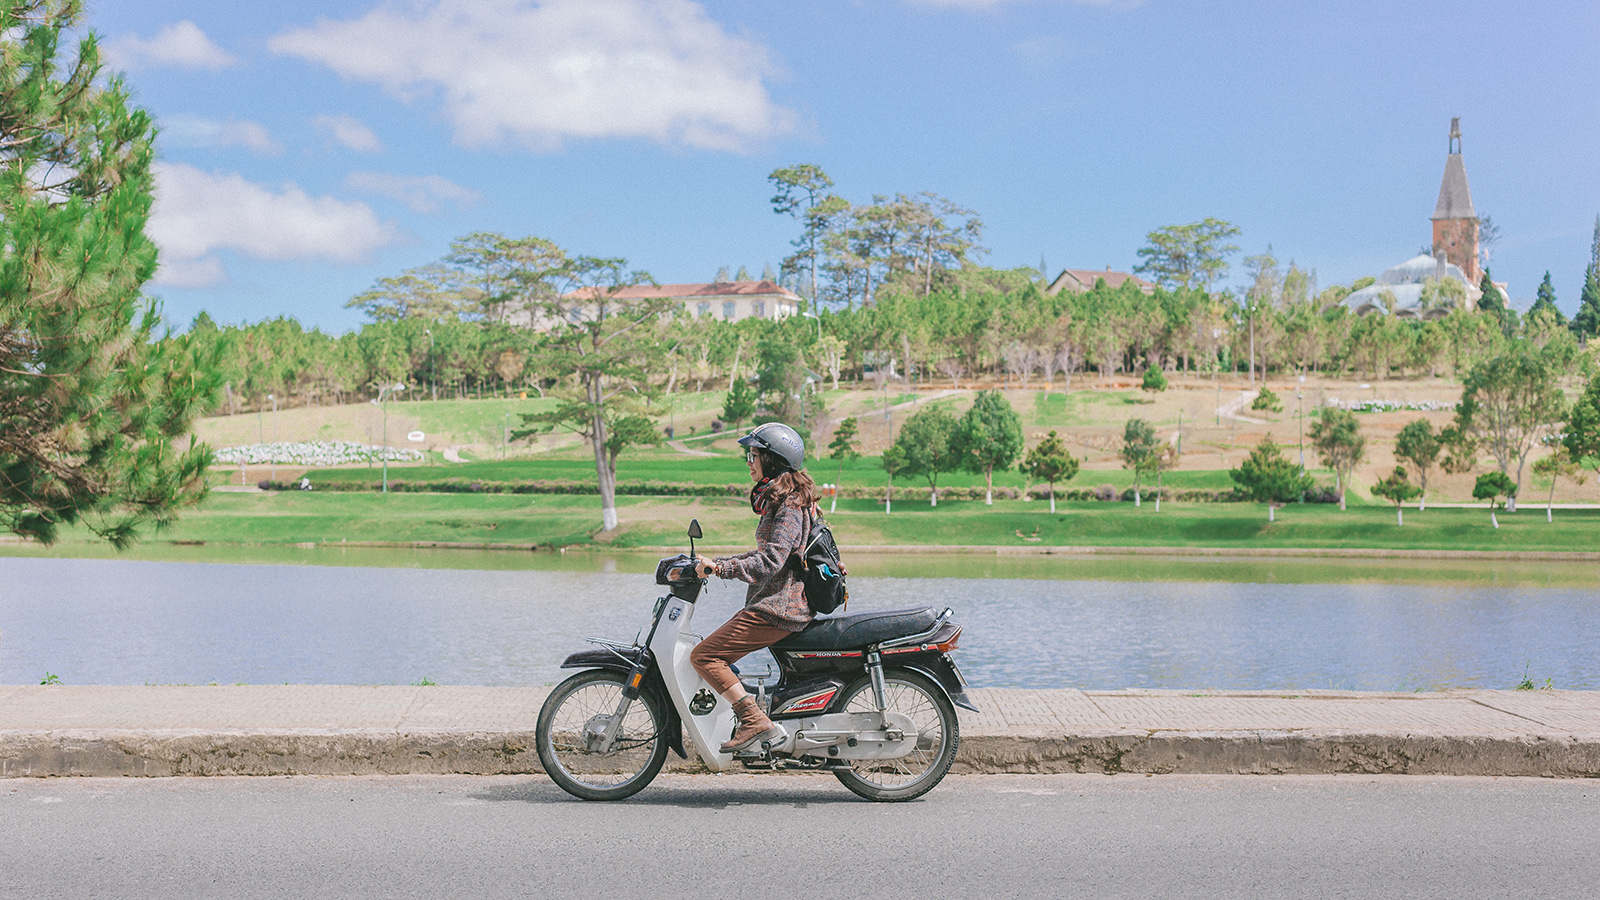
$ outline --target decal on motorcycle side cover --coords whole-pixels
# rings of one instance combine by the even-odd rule
[[[799,712],[818,711],[825,709],[838,690],[833,686],[822,691],[811,694],[784,705],[777,713],[790,714]]]

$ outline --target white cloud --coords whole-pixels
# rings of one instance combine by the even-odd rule
[[[185,20],[162,29],[153,38],[145,39],[130,35],[108,41],[102,46],[108,61],[113,67],[125,70],[166,66],[188,69],[203,69],[213,71],[235,65],[238,60],[211,41],[200,28],[191,21]]]
[[[227,276],[220,259],[214,256],[205,256],[194,259],[182,259],[163,253],[158,271],[152,283],[161,286],[183,288],[203,288],[216,286],[227,282]]]
[[[347,177],[346,185],[353,190],[397,200],[416,213],[431,214],[445,206],[463,208],[481,203],[485,199],[480,192],[452,182],[438,175],[416,176],[366,172],[353,172]]]
[[[155,203],[146,232],[161,250],[162,266],[156,277],[157,283],[188,288],[218,284],[226,277],[214,251],[226,249],[263,260],[327,260],[335,262],[360,262],[375,250],[394,242],[399,236],[394,224],[384,222],[364,203],[310,195],[292,183],[277,189],[251,182],[237,174],[208,172],[183,164],[158,163],[155,167]]]
[[[459,142],[473,147],[511,142],[548,150],[571,138],[637,137],[700,148],[738,150],[790,129],[794,114],[772,102],[764,82],[777,72],[766,47],[728,33],[691,0],[438,0],[383,5],[355,21],[320,20],[313,26],[280,34],[269,42],[271,50],[324,64],[348,78],[374,83],[405,100],[437,96]]]
[[[342,115],[319,115],[312,120],[312,124],[321,132],[326,134],[342,145],[349,149],[361,152],[376,152],[382,149],[382,143],[376,134],[364,122],[352,116]]]
[[[242,147],[261,154],[276,155],[283,153],[284,146],[275,140],[264,126],[249,120],[231,120],[222,122],[191,116],[175,115],[163,118],[160,122],[160,144],[174,147]]]

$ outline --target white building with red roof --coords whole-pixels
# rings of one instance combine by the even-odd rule
[[[636,285],[624,288],[611,296],[618,301],[665,298],[677,301],[684,310],[697,318],[710,317],[728,321],[756,318],[775,320],[799,314],[802,300],[798,295],[770,280]],[[570,318],[578,322],[594,317],[593,308],[580,305],[586,292],[580,291],[562,297]]]

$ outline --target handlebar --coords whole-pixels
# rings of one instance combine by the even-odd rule
[[[676,556],[664,558],[659,561],[656,573],[656,584],[668,585],[690,581],[696,581],[705,582],[695,572],[696,558],[683,553]]]

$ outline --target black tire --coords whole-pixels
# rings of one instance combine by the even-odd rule
[[[849,767],[832,769],[840,782],[851,791],[868,800],[883,802],[902,802],[920,797],[938,784],[953,764],[959,745],[959,726],[955,709],[944,690],[925,675],[905,669],[889,669],[884,674],[886,708],[910,717],[921,731],[916,748],[908,756],[891,760],[855,760]],[[837,711],[876,711],[870,676],[865,674],[845,687],[843,704]]]
[[[585,749],[582,730],[598,716],[612,715],[621,700],[625,673],[611,670],[590,670],[576,674],[557,686],[548,696],[538,717],[536,734],[537,752],[545,771],[556,784],[569,793],[584,800],[621,800],[646,787],[661,770],[667,755],[666,716],[659,698],[651,691],[643,691],[625,713],[623,727],[612,750],[602,755]]]

